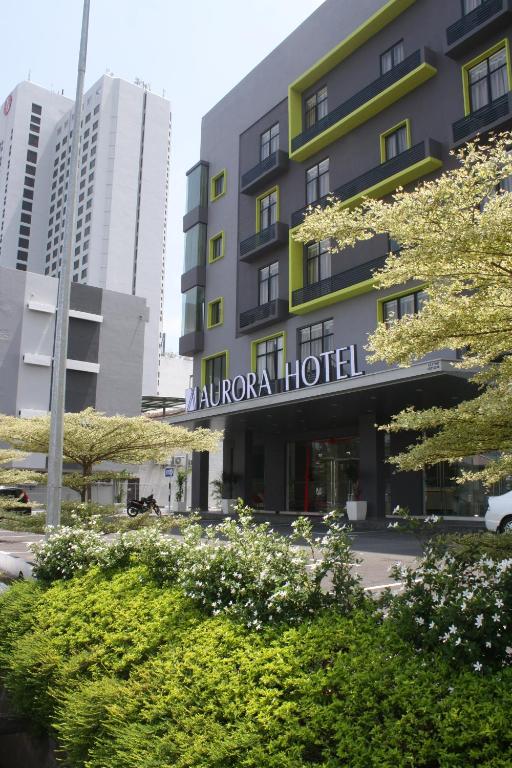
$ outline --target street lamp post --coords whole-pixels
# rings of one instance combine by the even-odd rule
[[[78,162],[82,108],[87,52],[90,0],[84,0],[81,33],[73,127],[71,142],[70,167],[61,268],[60,273],[57,305],[50,407],[51,412],[48,467],[47,526],[56,526],[60,524],[62,485],[63,442],[67,355],[71,282],[71,268],[75,235],[75,217],[79,167]]]

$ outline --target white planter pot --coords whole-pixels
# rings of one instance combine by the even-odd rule
[[[364,520],[366,519],[367,509],[367,501],[347,501],[346,507],[348,519],[353,521]]]
[[[236,499],[222,499],[221,504],[222,514],[229,515],[233,514],[236,505],[238,500]]]
[[[182,513],[186,512],[186,502],[184,501],[175,501],[173,507],[173,511],[180,513]]]

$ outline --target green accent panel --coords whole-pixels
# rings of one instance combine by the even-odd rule
[[[209,246],[208,263],[210,264],[215,263],[219,261],[224,257],[225,253],[225,234],[223,230],[221,232],[211,237],[209,241]],[[222,240],[221,256],[214,258],[213,255],[213,247],[214,241],[218,240],[220,237]]]
[[[410,119],[405,119],[391,128],[381,134],[380,135],[380,148],[381,164],[387,160],[386,153],[386,145],[385,141],[388,136],[396,131],[400,128],[404,126],[406,127],[407,143],[407,149],[411,148],[412,144],[411,135],[411,128]]]
[[[207,329],[209,329],[221,326],[224,322],[224,297],[220,297],[209,302],[207,308]],[[215,303],[220,302],[220,321],[217,323],[212,323],[212,305],[217,304]]]
[[[314,138],[294,152],[291,151],[291,139],[290,143],[290,158],[297,161],[302,161],[314,154],[369,120],[379,113],[411,92],[437,74],[437,69],[428,63],[423,62],[414,70],[400,80],[378,94],[360,107]]]
[[[384,322],[383,309],[383,305],[388,301],[398,299],[408,295],[416,293],[422,290],[426,287],[425,282],[415,287],[402,290],[382,297],[377,299],[377,318],[378,322]]]
[[[292,295],[294,291],[303,287],[303,244],[292,239],[292,233],[297,227],[289,231],[289,312],[301,315],[354,297],[372,290],[374,284],[372,279],[356,284],[297,306],[292,306]],[[354,207],[361,203],[363,196],[378,197],[385,196],[400,186],[404,186],[442,167],[442,160],[429,156],[423,160],[369,188],[342,203],[342,207]]]
[[[219,199],[226,194],[227,188],[227,171],[228,170],[224,169],[211,178],[210,183],[210,202],[213,202]],[[223,191],[219,194],[215,196],[215,183],[222,175],[224,178],[223,187]]]
[[[205,357],[201,359],[201,388],[205,387],[206,375],[206,362],[211,359],[222,356],[225,356],[225,362],[226,378],[229,378],[230,356],[229,350],[224,350]]]
[[[353,197],[343,201],[342,207],[353,207],[361,203],[363,196],[376,197],[382,197],[394,191],[397,187],[406,185],[420,178],[441,168],[443,164],[442,161],[437,158],[429,156],[398,173],[393,175]]]
[[[283,336],[283,354],[282,377],[285,373],[285,366],[287,358],[287,338],[286,331],[280,331],[258,339],[251,342],[251,371],[256,372],[257,345],[264,342]]]
[[[508,37],[497,43],[490,48],[464,64],[462,68],[462,76],[465,116],[469,115],[471,112],[470,88],[469,81],[469,70],[504,47],[506,52],[508,83],[508,89],[512,90],[512,68],[510,52],[510,43]]]
[[[321,58],[295,81],[289,87],[301,93],[334,68],[411,6],[417,0],[389,0],[383,6],[334,48]]]
[[[255,233],[260,232],[261,223],[260,206],[260,202],[261,200],[276,191],[277,196],[276,220],[280,222],[280,193],[278,184],[273,186],[258,196],[256,198],[256,226]]]

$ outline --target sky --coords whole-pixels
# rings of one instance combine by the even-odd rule
[[[172,137],[164,316],[167,350],[177,352],[181,325],[181,297],[179,285],[182,268],[183,246],[182,219],[185,206],[185,172],[199,160],[201,117],[321,4],[323,0],[189,0],[91,0],[91,11],[86,79],[86,89],[108,70],[129,81],[139,78],[150,84],[152,92],[166,96],[171,101],[172,119]],[[2,43],[0,47],[0,104],[19,81],[29,78],[40,85],[57,91],[63,89],[66,96],[74,99],[82,7],[82,0],[5,0],[2,4]]]

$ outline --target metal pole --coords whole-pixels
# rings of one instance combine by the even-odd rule
[[[61,269],[60,274],[58,295],[52,376],[50,437],[49,441],[48,470],[47,526],[58,526],[60,522],[62,487],[62,473],[64,418],[70,294],[71,288],[71,268],[75,235],[75,216],[79,167],[78,163],[83,95],[87,53],[90,0],[84,0],[74,113],[73,132],[71,143],[70,168]]]

